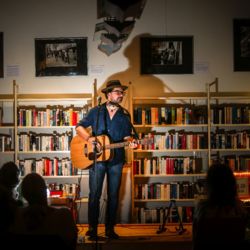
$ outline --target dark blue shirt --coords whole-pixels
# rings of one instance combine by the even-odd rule
[[[81,126],[85,128],[90,127],[92,128],[92,132],[93,136],[96,136],[104,134],[107,135],[112,143],[123,142],[125,137],[131,136],[132,130],[132,125],[130,121],[130,115],[120,107],[115,114],[111,120],[106,107],[106,102],[99,107],[97,106],[91,109],[85,118],[82,119],[76,126]],[[112,149],[113,156],[111,160],[112,164],[117,164],[125,161],[125,152],[124,147]],[[98,111],[99,113],[99,122],[97,127],[97,123]]]

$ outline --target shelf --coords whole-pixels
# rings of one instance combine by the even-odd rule
[[[155,128],[160,127],[158,128],[165,127],[163,128],[170,127],[181,127],[181,128],[185,127],[189,127],[191,128],[196,127],[201,128],[199,127],[204,127],[204,128],[208,127],[208,124],[135,124],[134,127],[137,128]]]
[[[250,148],[248,149],[233,149],[229,148],[227,149],[211,149],[211,151],[218,152],[229,152],[227,151],[236,152],[250,152]]]
[[[134,199],[135,202],[143,202],[141,203],[148,202],[170,202],[171,200],[175,200],[177,202],[192,202],[196,199],[165,199],[167,200],[163,199]]]
[[[0,94],[0,102],[14,102],[15,99],[13,94]]]
[[[58,154],[56,153],[61,154],[68,154],[71,152],[69,151],[19,151],[16,153],[21,154]]]
[[[163,153],[177,152],[181,153],[182,152],[207,152],[207,149],[172,149],[166,150],[168,149],[161,150],[157,150],[149,149],[147,150],[137,149],[132,151],[135,153],[143,153],[148,152]]]
[[[183,207],[185,206],[190,207],[194,207],[195,205],[196,199],[170,199],[165,200],[161,199],[153,199],[141,200],[135,199],[134,201],[138,207],[145,206],[150,208],[154,208],[156,206],[161,208],[165,206],[166,208],[171,202],[171,200],[175,200],[177,206],[181,206]]]
[[[19,102],[20,101],[31,101],[31,102],[40,100],[41,101],[47,102],[48,101],[56,101],[60,100],[67,101],[69,100],[76,101],[78,100],[81,101],[84,99],[92,99],[92,94],[87,93],[85,94],[63,94],[56,94],[46,93],[43,93],[39,94],[18,94],[17,98]]]
[[[56,176],[43,176],[44,179],[49,179],[60,178],[64,179],[65,177],[65,179],[72,178],[81,178],[81,176],[79,175],[74,175],[64,176],[56,175],[58,176],[54,175]]]
[[[211,124],[212,127],[250,127],[250,124],[246,123],[248,124]]]
[[[75,128],[75,126],[19,126],[16,128],[21,129],[66,129]]]
[[[88,198],[85,197],[80,199],[75,200],[76,203],[87,203],[88,202]]]
[[[189,177],[203,177],[207,175],[204,173],[198,173],[196,174],[152,174],[146,175],[148,174],[142,175],[137,175],[139,174],[134,175],[134,178],[146,178],[151,177],[156,178],[160,178],[165,177],[163,178],[172,177],[177,177],[175,178],[182,177],[184,178]]]
[[[147,96],[149,97],[142,96],[132,97],[133,100],[153,100],[158,100],[175,99],[173,100],[180,99],[203,99],[207,97],[207,94],[204,92],[173,92],[169,93],[164,93],[164,95],[160,96]]]
[[[9,155],[16,153],[13,151],[0,151],[0,154],[11,154]]]
[[[14,125],[2,125],[4,124],[0,125],[0,129],[14,129]]]
[[[50,176],[46,176],[42,175],[43,178],[46,179],[62,179],[77,178],[81,178],[81,176],[79,175],[70,175],[64,176],[58,175]],[[20,176],[21,179],[25,177],[24,176]]]
[[[210,92],[210,95],[211,99],[250,99],[250,92]]]

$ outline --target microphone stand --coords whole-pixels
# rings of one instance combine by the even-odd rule
[[[169,205],[167,209],[167,216],[165,211],[164,209],[164,213],[162,225],[159,226],[159,231],[158,229],[156,233],[159,234],[166,231],[166,230],[165,226],[170,216],[170,214],[172,207],[176,210],[176,215],[180,226],[175,228],[178,234],[181,235],[187,230],[183,227],[183,225],[182,220],[179,213],[178,208],[174,199],[171,199]]]
[[[93,146],[94,158],[93,163],[94,167],[94,171],[97,171],[97,158],[98,146],[97,148],[98,141],[97,136],[99,124],[99,120],[101,105],[101,97],[98,97],[98,104],[97,117],[95,129],[95,139],[93,143],[94,148]],[[98,250],[98,222],[97,224],[97,236],[95,240],[95,249]],[[95,184],[96,182],[95,189],[95,193],[96,193],[98,186],[98,176],[96,172],[95,175]]]
[[[97,117],[95,129],[95,133],[94,148],[94,166],[96,166],[97,158],[97,144],[98,142],[97,137],[96,133],[97,134],[99,123],[100,110],[101,106],[101,97],[98,97],[98,104]],[[95,171],[95,168],[94,169]]]

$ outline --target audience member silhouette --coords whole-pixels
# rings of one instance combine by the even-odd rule
[[[246,231],[248,216],[247,212],[243,204],[238,197],[237,192],[237,184],[236,179],[230,167],[223,164],[217,163],[208,168],[206,180],[207,188],[207,199],[200,201],[196,208],[193,223],[193,250],[220,249],[246,249],[245,235]]]
[[[17,195],[16,189],[19,183],[19,170],[17,166],[16,166],[14,162],[6,162],[0,169],[0,234],[1,250],[13,250],[9,245],[10,239],[12,239],[12,228],[15,223],[17,211],[18,211],[18,207],[21,203],[17,202],[16,197],[17,199]]]
[[[20,200],[18,200],[18,194],[17,190],[20,180],[20,171],[18,167],[14,162],[10,161],[5,163],[4,163],[0,169],[0,184],[4,187],[5,187],[10,196],[12,196],[15,200],[19,201],[18,202],[20,206],[22,204]]]
[[[72,215],[68,208],[56,208],[48,205],[46,184],[42,176],[36,173],[31,173],[25,176],[21,184],[21,191],[24,198],[28,203],[28,205],[20,209],[19,217],[14,228],[16,235],[23,239],[27,234],[31,240],[35,242],[34,244],[38,244],[35,249],[41,245],[43,241],[48,241],[47,249],[53,249],[52,243],[56,245],[54,249],[68,249],[72,250],[76,248],[77,238],[77,228]]]
[[[17,209],[17,205],[15,201],[4,186],[1,183],[0,185],[0,237],[4,238],[9,234],[10,230],[11,227],[14,222],[15,218],[15,214]]]

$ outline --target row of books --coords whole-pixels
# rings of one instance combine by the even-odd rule
[[[250,122],[250,104],[221,104],[216,106],[212,105],[211,108],[211,123],[216,124],[249,124]]]
[[[10,135],[8,134],[0,134],[0,152],[7,152],[12,150],[12,139]]]
[[[222,157],[221,158],[222,162],[223,162],[230,166],[233,171],[236,172],[250,172],[250,156],[249,154],[247,155],[226,155]]]
[[[175,149],[203,149],[207,148],[207,133],[199,132],[191,132],[182,130],[180,131],[172,130],[162,134],[152,133],[144,134],[142,140],[144,141],[143,143],[139,145],[138,149],[153,150]]]
[[[138,158],[134,160],[133,161],[133,174],[136,175],[158,175],[179,174],[189,174],[200,173],[202,169],[202,159],[197,157],[196,158],[192,157],[174,157],[162,156],[160,157],[142,158]]]
[[[211,148],[216,149],[250,149],[250,130],[237,131],[233,130],[229,131],[222,130],[218,130],[217,133],[212,132],[211,135]]]
[[[51,159],[47,158],[36,159],[32,158],[33,159],[19,159],[18,161],[18,165],[21,172],[21,176],[24,176],[32,172],[38,173],[42,176],[70,176],[75,175],[77,174],[77,170],[73,167],[70,159],[68,158],[61,158],[63,159],[55,158]]]
[[[179,104],[170,104],[172,105],[160,106],[138,106],[134,108],[133,112],[134,120],[134,124],[143,125],[156,125],[167,124],[171,125],[178,124],[207,124],[207,107],[204,105],[184,105],[180,106]],[[230,104],[211,105],[211,122],[214,124],[250,124],[250,104],[234,104],[232,103]]]
[[[49,195],[53,197],[54,196],[68,196],[70,195],[75,197],[79,192],[79,184],[75,183],[63,183],[58,184],[57,182],[55,182],[47,184],[48,189],[50,194]]]
[[[67,132],[60,134],[59,134],[55,132],[53,134],[35,133],[30,132],[28,133],[24,132],[18,134],[18,147],[19,151],[68,151],[70,147],[70,143],[72,139],[72,134],[71,132]]]
[[[181,182],[159,183],[148,183],[144,184],[138,183],[140,184],[135,184],[134,193],[134,198],[142,200],[153,199],[167,200],[174,199],[190,199],[194,198],[195,190],[195,183],[187,181],[183,181]]]
[[[82,108],[72,106],[64,108],[62,107],[54,106],[47,106],[47,108],[38,108],[34,106],[32,107],[28,106],[20,107],[18,110],[18,126],[42,126],[40,127],[47,126],[74,126],[84,117],[85,117],[89,109],[88,105],[81,107]]]
[[[176,207],[171,208],[169,212],[169,216],[167,221],[163,221],[167,218],[163,216],[165,215],[166,216],[168,208],[164,207],[165,208],[151,208],[137,207],[135,208],[136,216],[136,223],[143,223],[141,224],[149,223],[156,223],[163,224],[163,222],[170,223],[179,223],[178,216],[179,215],[180,220],[185,223],[191,223],[193,220],[194,208],[192,207]]]
[[[133,111],[134,123],[135,124],[161,125],[162,124],[203,124],[207,123],[207,110],[206,106],[182,105],[184,106],[176,105],[167,106],[151,107],[135,107]]]

